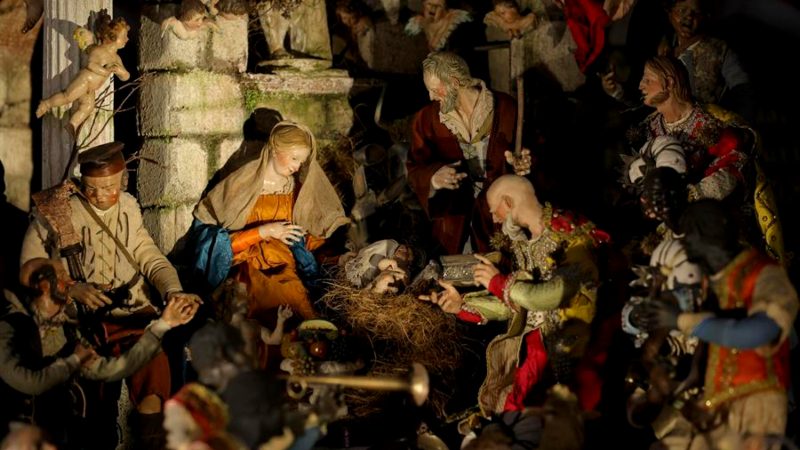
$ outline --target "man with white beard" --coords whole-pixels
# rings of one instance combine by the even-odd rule
[[[546,380],[545,369],[549,367],[556,381],[571,388],[578,386],[574,376],[575,366],[584,353],[589,337],[589,328],[595,314],[599,272],[596,264],[595,247],[609,241],[609,236],[582,217],[539,201],[529,180],[515,175],[505,175],[498,178],[487,191],[488,204],[495,223],[502,224],[503,232],[511,242],[510,249],[514,256],[513,273],[503,273],[484,257],[475,255],[480,262],[473,269],[474,283],[486,289],[462,295],[447,281],[438,281],[443,290],[419,297],[437,305],[444,311],[455,315],[463,321],[482,325],[492,321],[508,321],[507,332],[495,337],[486,349],[487,376],[478,393],[478,403],[483,414],[488,415],[511,411],[522,411],[529,405],[529,394]]]
[[[415,115],[412,125],[412,141],[407,164],[409,182],[432,223],[432,234],[444,253],[451,254],[490,251],[489,240],[494,230],[484,191],[496,178],[513,170],[520,176],[529,173],[531,165],[530,151],[523,149],[518,156],[513,153],[517,118],[517,109],[514,99],[505,94],[490,91],[482,80],[472,78],[466,62],[459,56],[446,52],[433,52],[423,62],[424,81],[432,102]]]

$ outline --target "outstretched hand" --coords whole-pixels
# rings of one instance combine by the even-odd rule
[[[162,314],[161,317],[171,328],[188,323],[193,318],[202,302],[198,296],[192,294],[182,293],[175,293],[170,295],[167,305]]]
[[[431,178],[431,184],[434,189],[449,189],[451,190],[458,189],[462,180],[467,177],[467,174],[456,170],[456,167],[460,166],[461,161],[454,163],[445,165],[439,168]]]
[[[280,305],[278,308],[277,320],[280,322],[284,322],[293,316],[293,311],[289,305]]]
[[[80,342],[75,345],[74,354],[78,356],[81,365],[86,366],[90,365],[95,359],[99,358],[99,356],[93,348]]]
[[[291,222],[273,222],[262,225],[258,228],[260,236],[264,239],[268,239],[272,238],[280,241],[287,245],[291,245],[304,237],[304,231],[301,226],[292,224]]]
[[[430,295],[421,295],[417,298],[424,301],[429,301],[437,305],[445,312],[453,314],[459,313],[464,302],[460,293],[455,288],[453,284],[442,280],[438,280],[438,284],[445,290],[438,293],[432,291]]]
[[[478,285],[480,285],[487,289],[493,277],[499,274],[500,272],[494,265],[493,263],[483,256],[478,254],[472,255],[481,262],[473,266],[473,272],[474,282]]]
[[[68,297],[82,304],[91,310],[94,310],[112,303],[111,299],[93,285],[88,283],[78,282],[69,287],[68,293]]]
[[[665,329],[670,330],[678,328],[677,323],[678,317],[681,312],[680,308],[672,302],[657,300],[650,300],[643,303],[637,307],[636,315],[641,326],[646,330],[650,332],[660,329]]]
[[[507,163],[511,165],[514,169],[515,174],[519,176],[523,176],[530,173],[532,164],[532,159],[530,155],[530,149],[524,148],[517,154],[513,153],[510,151],[505,151],[504,154]]]
[[[597,74],[601,81],[601,86],[604,91],[607,95],[616,99],[621,99],[623,95],[623,89],[622,85],[618,82],[615,70],[612,64],[608,72],[604,73],[599,73]]]

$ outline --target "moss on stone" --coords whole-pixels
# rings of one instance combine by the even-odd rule
[[[243,99],[246,117],[252,114],[261,102],[262,98],[269,95],[259,90],[249,87],[245,85],[242,89],[243,89]]]
[[[339,94],[309,94],[297,95],[285,92],[266,92],[246,86],[243,89],[244,106],[247,117],[257,108],[262,107],[273,109],[280,112],[284,118],[295,120],[307,124],[317,136],[322,136],[349,131],[352,121],[352,114],[346,96]]]

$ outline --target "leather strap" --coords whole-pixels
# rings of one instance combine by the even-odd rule
[[[138,282],[141,277],[140,267],[136,262],[125,246],[108,227],[97,214],[84,198],[79,196],[79,199],[82,205],[96,223],[100,226],[102,230],[112,238],[118,248],[125,257],[129,263],[134,268],[136,275],[126,283],[127,288],[131,288]]]

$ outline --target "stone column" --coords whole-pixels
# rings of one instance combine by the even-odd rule
[[[105,8],[113,18],[112,0],[84,0],[78,1],[44,0],[43,72],[42,77],[43,83],[42,96],[46,98],[65,89],[81,68],[83,55],[72,37],[77,26],[86,26],[91,14]],[[73,145],[73,141],[63,127],[69,115],[69,107],[65,106],[54,110],[42,117],[42,187],[47,188],[60,182],[68,164]],[[93,128],[89,129],[92,122],[91,116],[85,123],[78,138],[78,143],[85,147],[102,144],[113,140],[113,120],[109,120],[104,129],[99,132],[107,117],[98,117]],[[108,95],[107,100],[113,108],[113,97]],[[100,88],[98,95],[105,89]]]
[[[137,178],[138,198],[143,210],[143,220],[157,245],[165,253],[171,253],[189,228],[193,219],[192,212],[212,176],[239,148],[243,140],[243,126],[246,116],[239,78],[246,68],[247,56],[247,17],[217,18],[217,31],[205,29],[192,39],[182,40],[171,32],[162,33],[160,22],[178,12],[178,4],[161,4],[143,6],[139,47],[139,69],[146,77],[141,86],[138,106],[140,133],[144,139]]]
[[[5,195],[8,202],[23,211],[28,211],[30,203],[30,188],[33,169],[31,134],[29,119],[31,96],[30,71],[30,61],[39,27],[38,25],[24,35],[20,32],[26,16],[26,9],[23,0],[13,0],[5,3],[0,12],[0,143],[0,158],[4,171]]]

